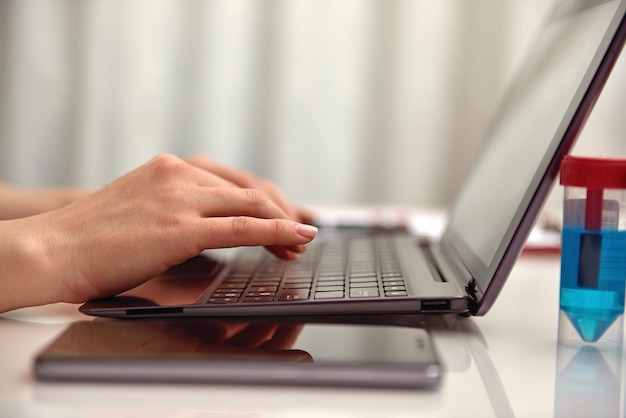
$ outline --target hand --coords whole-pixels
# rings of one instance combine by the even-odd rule
[[[134,287],[207,249],[241,246],[270,246],[278,256],[294,259],[316,235],[316,228],[295,221],[278,205],[258,189],[242,188],[222,177],[172,156],[161,155],[83,199],[57,210],[31,217],[12,221],[0,229],[0,263],[5,271],[0,283],[5,290],[0,302],[0,311],[17,307],[60,301],[79,302],[115,294]]]
[[[274,183],[265,179],[260,179],[249,173],[220,163],[210,159],[205,156],[197,154],[185,159],[191,164],[217,175],[239,187],[260,190],[277,205],[292,219],[304,223],[309,224],[313,222],[314,216],[309,212],[301,208],[295,208]],[[269,246],[268,250],[279,256],[286,258],[291,258],[285,255],[284,249],[274,246]]]

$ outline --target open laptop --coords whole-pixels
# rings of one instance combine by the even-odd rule
[[[601,91],[624,43],[626,0],[579,0],[559,3],[545,25],[489,132],[486,149],[452,207],[448,224],[440,240],[434,243],[403,232],[339,233],[321,233],[301,259],[291,262],[278,260],[260,248],[243,248],[231,262],[213,261],[216,252],[208,252],[132,290],[115,297],[88,302],[79,309],[84,313],[99,316],[130,318],[149,317],[261,317],[357,314],[444,313],[484,315],[493,304],[520,252],[558,172],[560,161],[572,146]]]

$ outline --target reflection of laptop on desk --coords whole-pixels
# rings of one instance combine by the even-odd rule
[[[198,316],[265,316],[406,313],[428,312],[482,315],[491,307],[520,252],[536,217],[557,175],[560,161],[572,146],[601,90],[624,42],[626,0],[602,1],[562,2],[548,21],[490,131],[489,145],[457,199],[444,234],[438,242],[420,241],[410,234],[396,233],[321,235],[302,258],[295,262],[284,262],[271,257],[263,258],[263,249],[242,249],[241,265],[228,264],[212,270],[201,265],[209,259],[199,258],[118,297],[89,302],[81,307],[82,312],[93,315],[117,317]],[[194,261],[202,266],[194,271]]]

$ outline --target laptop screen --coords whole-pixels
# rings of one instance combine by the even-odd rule
[[[533,220],[555,178],[558,161],[554,157],[567,151],[572,144],[579,130],[570,128],[571,123],[582,124],[586,115],[577,112],[582,101],[595,100],[585,96],[624,13],[624,4],[620,1],[596,1],[561,2],[549,19],[533,46],[530,56],[511,90],[496,122],[491,128],[487,141],[487,148],[455,203],[443,242],[452,246],[477,282],[478,287],[484,292],[515,237],[530,208],[536,212],[532,214]],[[528,231],[524,231],[519,247],[524,243]]]

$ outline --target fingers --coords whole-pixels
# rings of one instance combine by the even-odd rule
[[[201,168],[177,157],[169,154],[162,154],[153,158],[142,166],[130,172],[142,177],[142,181],[152,180],[153,182],[165,184],[168,182],[180,183],[185,181],[202,186],[209,186],[232,187],[236,185],[228,179],[224,178],[213,172]]]
[[[227,179],[222,177],[215,173],[205,170],[201,169],[194,165],[188,166],[193,170],[198,182],[199,186],[212,187],[240,187],[240,186]]]
[[[297,259],[300,255],[302,253],[307,249],[306,245],[296,245],[286,246],[273,245],[269,246],[266,246],[266,249],[273,254],[278,257],[287,260],[293,260]]]
[[[198,236],[198,242],[202,242],[203,249],[222,248],[227,248],[239,246],[296,246],[308,243],[317,235],[317,228],[285,219],[265,219],[243,216],[225,217],[207,218],[203,220],[200,227],[193,229]]]
[[[245,189],[233,187],[221,187],[217,188],[203,188],[199,190],[200,196],[196,196],[196,201],[201,202],[201,214],[206,217],[219,216],[252,216],[262,218],[274,218],[289,219],[289,216],[278,206],[261,192],[254,189]]]
[[[148,176],[155,182],[160,178],[165,184],[169,183],[170,190],[184,190],[186,202],[193,205],[193,202],[199,202],[202,216],[251,216],[267,218],[291,218],[273,198],[260,189],[253,187],[253,180],[245,180],[241,179],[246,176],[254,179],[251,175],[223,166],[215,164],[218,173],[212,172],[169,155],[162,155],[151,160],[148,164]],[[229,178],[223,178],[220,173],[227,173]],[[194,190],[194,186],[200,186],[199,190]],[[212,168],[207,162],[206,167]],[[230,179],[234,180],[239,183],[233,183]],[[237,174],[228,174],[230,171]]]
[[[248,187],[250,188],[256,186],[256,178],[252,175],[246,172],[217,162],[201,155],[194,155],[185,159],[188,163],[201,169],[215,174],[220,177],[240,187]]]
[[[298,210],[293,206],[289,200],[275,184],[269,181],[265,180],[261,180],[258,187],[262,190],[279,206],[288,214],[290,218],[296,220],[300,221]]]
[[[195,183],[201,187],[197,190],[189,189],[185,192],[185,205],[195,206],[198,214],[205,218],[211,219],[210,225],[211,233],[203,236],[203,248],[214,248],[247,245],[263,245],[276,256],[289,260],[297,258],[307,247],[303,246],[312,239],[318,231],[314,228],[297,227],[296,223],[284,223],[277,220],[294,220],[309,219],[305,212],[296,210],[278,188],[270,182],[258,179],[249,173],[221,164],[202,156],[197,155],[185,159],[185,163],[181,166],[182,161],[170,158],[157,159],[161,164],[170,163],[164,167],[171,177],[180,178],[191,173]],[[271,222],[259,222],[256,218],[271,220]],[[203,231],[207,227],[201,227],[198,231]]]
[[[190,164],[212,173],[237,186],[244,188],[256,189],[262,191],[292,219],[305,222],[307,221],[306,215],[301,217],[304,213],[295,208],[278,187],[271,182],[266,180],[260,179],[249,173],[217,162],[200,155],[194,155],[185,159]]]
[[[306,209],[302,208],[297,208],[297,217],[295,218],[294,219],[300,222],[308,224],[314,224],[316,220],[314,213]]]
[[[201,215],[206,217],[221,216],[245,216],[268,219],[287,219],[288,217],[282,209],[268,199],[260,192],[254,189],[224,188],[212,188],[208,194],[209,198],[209,203]],[[300,244],[283,246],[281,245],[271,245],[267,247],[268,251],[280,258],[288,260],[292,260],[298,258],[300,254],[306,250],[306,246]]]

